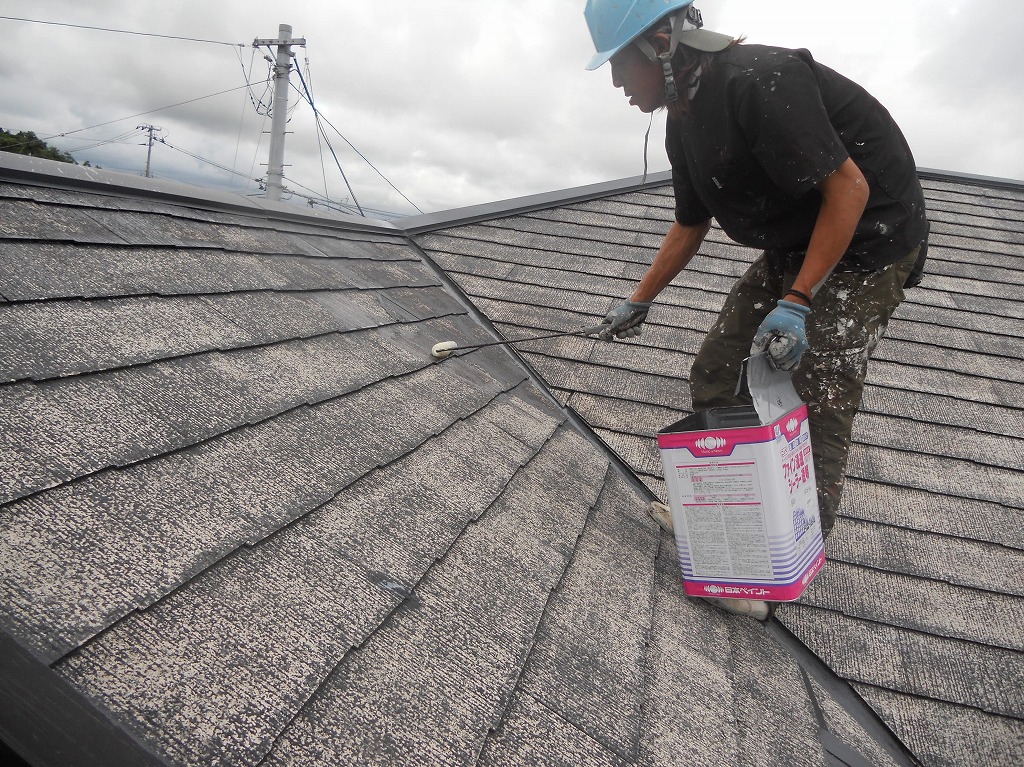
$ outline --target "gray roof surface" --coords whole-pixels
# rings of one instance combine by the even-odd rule
[[[923,285],[910,290],[876,351],[855,436],[840,521],[825,547],[829,563],[798,604],[780,608],[778,619],[852,686],[924,763],[932,765],[1018,765],[1024,750],[1024,386],[1024,184],[923,173],[932,230],[929,269]],[[646,189],[500,218],[465,221],[459,226],[417,235],[417,243],[450,274],[508,339],[589,327],[630,293],[650,261],[673,216],[672,188],[664,174]],[[611,344],[578,336],[516,344],[524,360],[664,501],[666,492],[654,433],[691,411],[686,379],[695,353],[731,285],[757,253],[732,243],[716,226],[688,269],[659,298],[640,339]]]
[[[0,163],[0,738],[36,765],[182,764],[283,765],[387,764],[898,765],[911,763],[906,751],[852,691],[778,625],[734,617],[683,596],[673,541],[645,516],[650,493],[516,357],[499,346],[434,361],[428,350],[441,339],[484,342],[493,338],[477,306],[497,323],[513,317],[497,299],[471,306],[403,233],[389,225],[260,205],[198,190],[4,155]],[[622,420],[615,428],[585,414],[631,463],[645,438],[628,434],[629,409],[604,407],[608,393],[595,386],[590,404]],[[647,396],[655,422],[683,400],[655,396],[681,388],[665,374]],[[801,607],[826,656],[833,609]],[[879,706],[899,726],[920,712],[902,697]],[[541,358],[572,372],[579,363],[556,355],[572,344],[551,344]],[[849,675],[868,697],[890,693],[877,679]],[[442,261],[436,245],[467,240],[450,232],[423,240]],[[514,283],[458,274],[467,287]],[[476,241],[490,261],[499,246]],[[641,390],[622,375],[624,393]],[[499,223],[485,231],[515,233]]]

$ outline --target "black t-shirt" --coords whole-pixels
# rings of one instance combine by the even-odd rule
[[[852,242],[838,269],[872,269],[901,259],[926,238],[927,230],[923,195],[910,147],[888,111],[862,87],[813,60],[808,51],[742,44],[717,54],[709,71],[704,72],[687,114],[667,121],[666,148],[673,171],[677,221],[687,226],[715,218],[732,240],[768,251],[769,255],[805,252],[822,202],[815,185],[833,173],[850,156],[867,179],[871,195]]]

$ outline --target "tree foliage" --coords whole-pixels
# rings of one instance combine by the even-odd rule
[[[68,153],[50,146],[36,136],[35,132],[23,131],[16,133],[10,132],[0,128],[0,151],[8,152],[64,162],[68,163],[77,164],[76,160]]]

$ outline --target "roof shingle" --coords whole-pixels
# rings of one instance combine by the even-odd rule
[[[591,326],[640,274],[673,210],[663,182],[611,184],[511,206],[410,221],[406,229],[110,174],[1,157],[0,167],[0,375],[0,629],[9,652],[0,661],[4,680],[0,736],[37,764],[62,764],[71,748],[85,765],[141,758],[164,764],[561,764],[911,764],[880,718],[929,763],[950,763],[953,732],[999,765],[1021,734],[1021,699],[1013,685],[1021,667],[1021,593],[999,581],[1021,558],[1018,377],[999,374],[999,360],[1015,360],[1020,312],[993,286],[969,300],[984,313],[958,326],[959,297],[943,286],[996,277],[1019,256],[1014,215],[1024,194],[985,191],[993,210],[965,226],[963,213],[981,197],[959,183],[933,182],[929,193],[950,210],[935,274],[881,347],[830,566],[799,606],[782,609],[782,622],[848,682],[829,671],[782,626],[735,618],[682,594],[673,542],[643,511],[663,486],[653,433],[689,410],[685,377],[696,343],[749,255],[713,232],[688,284],[670,289],[642,343],[611,346],[576,337],[459,352],[440,363],[428,355],[435,341],[476,342]],[[967,272],[944,250],[954,239],[974,248]],[[907,424],[919,424],[920,445],[907,437]],[[979,474],[996,485],[964,489]]]

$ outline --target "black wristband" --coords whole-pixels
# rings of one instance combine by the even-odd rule
[[[785,296],[792,294],[801,298],[809,305],[811,304],[813,300],[812,297],[798,290],[791,289],[786,292]]]

